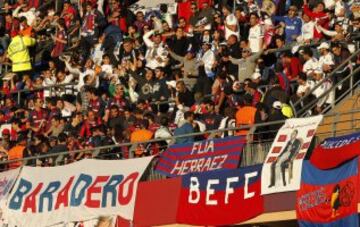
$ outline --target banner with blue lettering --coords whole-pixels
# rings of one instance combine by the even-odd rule
[[[19,177],[8,199],[8,203],[4,212],[4,217],[10,225],[31,227],[46,226],[77,221],[87,220],[101,216],[118,215],[129,220],[133,220],[134,207],[137,188],[139,180],[153,157],[142,158],[126,160],[101,160],[87,159],[67,165],[55,167],[23,167]]]
[[[177,216],[177,223],[196,225],[227,225],[236,224],[253,218],[260,214],[264,211],[263,197],[261,195],[261,164],[253,166],[231,170],[222,170],[203,173],[194,173],[182,177],[182,185]]]
[[[346,161],[358,156],[360,153],[360,132],[352,134],[343,136],[327,138],[319,145],[315,148],[313,152],[310,160],[312,164],[321,169],[328,169],[333,168],[337,166]]]
[[[301,227],[308,227],[315,226],[319,227],[340,226],[358,226],[359,224],[357,209],[358,189],[359,185],[358,176],[358,158],[356,158],[342,165],[337,168],[329,170],[320,170],[307,161],[303,162],[302,180],[300,189],[297,193],[296,211],[298,222]]]
[[[241,136],[234,137],[230,137],[215,139],[210,139],[193,143],[177,144],[173,145],[160,155],[159,163],[156,168],[157,171],[169,177],[173,177],[196,172],[204,172],[222,169],[233,169],[238,167],[243,147],[246,143],[245,137]]]

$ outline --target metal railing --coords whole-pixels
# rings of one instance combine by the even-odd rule
[[[318,83],[304,96],[294,103],[293,104],[294,114],[298,117],[302,117],[306,115],[308,110],[310,110],[314,108],[319,100],[328,96],[331,92],[335,92],[338,86],[342,85],[346,82],[349,82],[350,86],[347,91],[343,92],[341,96],[336,98],[336,102],[335,101],[329,106],[324,109],[327,110],[322,112],[324,113],[334,107],[336,103],[341,100],[350,93],[352,94],[353,90],[358,86],[358,80],[354,85],[354,76],[359,72],[359,68],[356,69],[347,76],[339,81],[338,83],[332,85],[332,88],[328,90],[319,97],[302,106],[305,100],[310,98],[317,89],[324,85],[329,79],[329,78],[333,78],[336,73],[348,65],[351,64],[353,59],[357,57],[360,53],[360,49],[355,52],[343,62],[339,65],[328,75],[327,75]]]
[[[268,122],[264,123],[225,129],[194,133],[186,135],[181,135],[167,138],[153,139],[146,142],[147,143],[155,144],[162,141],[169,140],[174,140],[182,138],[192,137],[202,135],[208,135],[209,139],[226,131],[248,130],[247,136],[248,140],[243,152],[240,166],[246,166],[263,163],[278,130],[264,130],[259,131],[256,129],[262,129],[267,126],[282,125],[285,121],[276,121],[274,122]],[[51,159],[52,161],[51,166],[66,164],[66,160],[71,156],[82,153],[87,155],[88,158],[92,158],[103,159],[109,159],[108,155],[112,155],[112,159],[124,159],[126,151],[131,151],[131,147],[135,147],[143,143],[133,143],[129,142],[115,145],[102,146],[90,149],[77,150],[71,151],[66,151],[55,154],[46,154],[29,157],[21,159],[8,160],[0,162],[0,167],[3,167],[11,163],[17,162],[21,162],[21,165],[35,165],[40,160]],[[351,128],[341,130],[337,130],[334,126],[334,122],[322,123],[322,127],[328,127],[329,131],[322,132],[315,135],[318,137],[328,137],[335,136],[339,134],[349,134],[360,129],[353,124]],[[145,180],[163,179],[165,177],[155,172],[154,168],[157,162],[157,158],[156,157],[146,172]],[[348,114],[358,115],[359,118],[352,118],[349,120],[340,120],[336,122],[336,124],[349,123],[360,120],[360,109],[356,109],[345,113]],[[334,113],[324,116],[326,117],[339,118],[343,113]],[[258,139],[263,135],[272,135],[266,139]],[[113,151],[119,147],[120,151]],[[166,149],[166,145],[163,149]],[[134,158],[132,156],[128,158]]]
[[[55,90],[60,88],[64,90],[65,91],[59,91],[60,93],[65,92],[67,91],[65,90],[71,90],[70,94],[71,93],[73,96],[75,93],[75,86],[78,84],[74,82],[70,82],[72,83],[56,84],[48,86],[43,86],[36,88],[28,89],[24,89],[12,91],[10,91],[10,95],[16,95],[17,98],[16,99],[18,104],[20,104],[21,100],[22,97],[20,96],[24,93],[34,93],[36,92],[48,90],[51,97],[57,95],[53,95],[58,91]],[[4,92],[0,91],[0,94],[4,96],[5,94]]]

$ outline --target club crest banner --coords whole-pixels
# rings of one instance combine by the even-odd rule
[[[233,169],[238,167],[243,147],[246,143],[245,137],[241,136],[236,136],[234,137],[230,137],[200,141],[192,143],[178,144],[173,145],[160,155],[159,163],[156,168],[157,171],[169,177],[174,177],[196,172],[204,172],[223,169]]]
[[[77,221],[87,220],[101,216],[118,215],[129,220],[133,220],[134,209],[137,186],[140,178],[153,157],[142,158],[126,160],[103,160],[87,159],[67,165],[55,167],[23,167],[19,177],[9,197],[4,214],[5,219],[12,225],[31,227],[46,226]]]
[[[358,174],[358,158],[353,160],[334,169],[328,170],[322,170],[318,169],[306,160],[303,165],[302,177],[300,190],[297,193],[296,211],[298,222],[301,227],[309,227],[313,226],[319,227],[324,226],[358,226],[359,223],[357,211],[358,187],[359,187]]]
[[[315,117],[301,118],[287,119],[284,125],[280,128],[272,145],[263,165],[262,176],[262,194],[267,194],[298,190],[300,186],[301,171],[303,159],[305,158],[308,149],[315,134],[317,128],[324,116],[320,115]]]
[[[182,177],[182,188],[180,193],[180,197],[177,218],[177,223],[196,225],[227,225],[239,223],[250,219],[264,212],[263,199],[261,195],[261,165],[257,165],[238,169],[214,171],[210,172],[190,174]]]

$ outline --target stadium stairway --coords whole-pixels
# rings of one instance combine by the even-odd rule
[[[318,137],[320,141],[328,137],[338,136],[360,131],[360,89],[356,88],[352,95],[350,95],[342,100],[331,109],[328,114],[324,116],[324,120],[317,130]]]

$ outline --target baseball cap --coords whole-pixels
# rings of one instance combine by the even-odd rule
[[[319,47],[317,47],[318,50],[323,49],[329,49],[330,47],[328,43],[324,42],[322,42]]]
[[[272,106],[274,109],[281,109],[282,105],[283,104],[279,101],[275,101]]]
[[[261,74],[258,72],[256,72],[252,74],[251,79],[255,80],[261,78]]]

